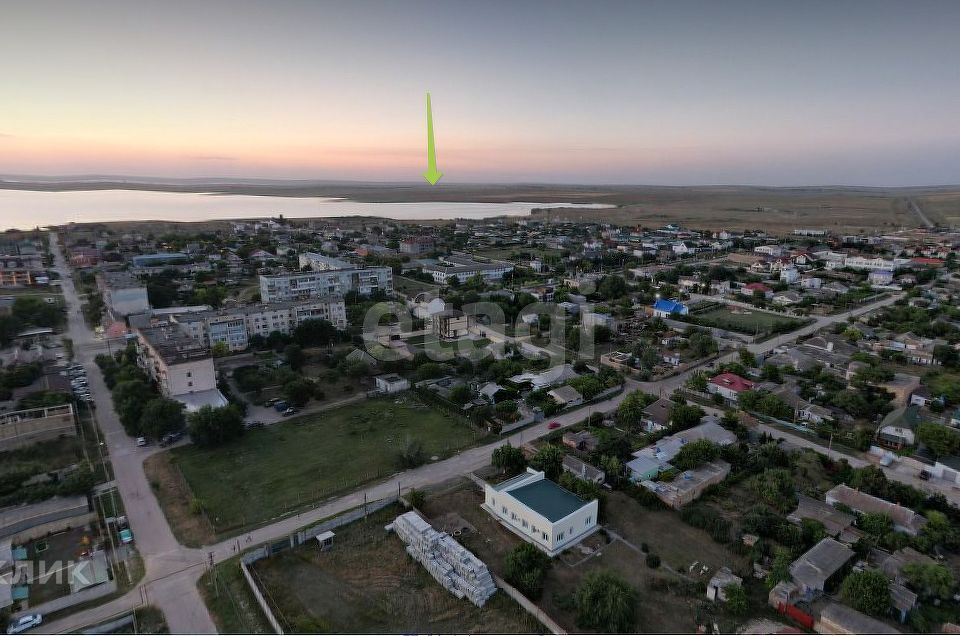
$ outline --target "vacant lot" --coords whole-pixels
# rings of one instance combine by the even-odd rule
[[[717,568],[725,565],[742,575],[749,567],[749,560],[713,541],[707,533],[685,524],[674,511],[646,509],[622,492],[608,493],[601,520],[604,530],[587,541],[593,550],[592,556],[574,548],[555,559],[545,582],[543,595],[536,602],[548,615],[571,633],[584,631],[576,626],[576,612],[572,605],[572,596],[582,578],[593,570],[612,570],[631,584],[638,592],[637,633],[694,632],[699,618],[709,617],[727,628],[738,622],[704,597],[705,585]],[[505,555],[522,540],[494,520],[480,508],[483,496],[470,484],[456,491],[428,497],[423,511],[434,519],[453,511],[468,521],[477,530],[463,535],[460,541],[502,577]],[[644,545],[648,551],[661,557],[662,565],[654,570],[645,564]],[[688,569],[695,562],[700,562],[692,572]],[[707,572],[700,571],[705,564]]]
[[[397,399],[374,399],[313,415],[295,418],[280,424],[250,431],[240,439],[222,448],[205,450],[192,446],[179,447],[166,454],[182,473],[191,493],[190,498],[160,495],[161,502],[187,504],[193,497],[203,507],[215,532],[219,534],[259,524],[363,483],[390,475],[401,469],[399,454],[413,442],[421,443],[425,459],[448,457],[459,450],[476,444],[486,436],[464,421],[431,408],[408,395]],[[170,522],[178,523],[175,515]]]
[[[690,314],[691,318],[699,325],[734,331],[749,335],[762,335],[776,332],[783,333],[796,329],[803,325],[804,321],[763,311],[736,307],[726,307],[714,309],[700,313]]]
[[[420,564],[409,558],[401,540],[382,528],[402,511],[392,506],[363,520],[337,530],[332,550],[321,553],[312,542],[255,563],[253,568],[274,607],[275,614],[289,631],[338,633],[542,633],[539,624],[505,594],[499,592],[481,609],[464,599],[458,599],[441,587]]]
[[[440,286],[415,279],[401,276],[394,276],[394,289],[399,292],[411,296],[426,291],[434,293],[439,292]]]

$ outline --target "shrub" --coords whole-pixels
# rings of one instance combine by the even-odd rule
[[[645,561],[647,566],[653,569],[659,568],[661,564],[661,560],[659,556],[652,553],[646,555]]]

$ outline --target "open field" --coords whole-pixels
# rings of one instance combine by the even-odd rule
[[[183,474],[190,491],[190,497],[183,502],[184,493],[159,495],[162,504],[187,506],[194,497],[201,503],[216,533],[223,533],[262,523],[295,510],[300,507],[400,470],[399,455],[410,441],[420,442],[428,462],[431,457],[446,458],[458,450],[477,444],[487,436],[463,421],[424,405],[410,395],[395,399],[374,399],[317,414],[298,417],[277,425],[251,430],[239,440],[224,447],[208,450],[186,445],[164,453]],[[163,459],[150,462],[150,479],[156,482],[157,468]],[[168,507],[168,517],[175,530],[185,515],[171,515]],[[174,475],[166,477],[172,486],[177,485]]]
[[[612,492],[608,496],[601,519],[604,529],[587,540],[595,552],[589,556],[574,548],[555,559],[545,581],[543,594],[536,602],[552,618],[571,633],[584,631],[576,626],[576,612],[571,606],[571,598],[581,579],[592,570],[606,570],[614,572],[631,584],[638,592],[638,622],[634,631],[639,633],[694,632],[700,619],[716,620],[728,633],[740,620],[725,614],[723,608],[712,604],[704,595],[705,585],[716,569],[725,565],[743,576],[750,568],[750,560],[713,541],[707,533],[684,523],[676,512],[665,510],[648,510],[624,493]],[[502,526],[480,508],[482,496],[471,484],[461,489],[428,497],[423,511],[434,519],[454,511],[475,527],[477,531],[464,534],[460,541],[499,575],[504,576],[504,558],[521,539]],[[763,615],[764,589],[747,577],[744,584],[751,602],[750,614]],[[661,556],[662,565],[655,570],[645,565],[644,543],[650,552]],[[692,574],[687,570],[696,560],[700,563]],[[705,564],[709,570],[702,575],[699,570]]]
[[[312,542],[256,562],[253,568],[274,607],[275,615],[290,631],[336,633],[541,633],[542,629],[523,609],[502,592],[498,593],[481,609],[464,599],[458,599],[441,587],[422,566],[409,557],[401,540],[382,528],[403,510],[392,506],[355,523],[337,530],[332,550],[321,553]]]
[[[802,320],[761,310],[725,307],[713,309],[700,313],[693,312],[688,316],[698,325],[728,330],[750,335],[760,335],[772,333],[776,330],[784,332],[799,328],[804,324]]]
[[[418,294],[425,291],[435,293],[439,291],[440,286],[428,283],[418,280],[397,275],[393,277],[394,285],[394,289],[399,292],[409,296]]]
[[[560,209],[535,213],[556,222],[606,222],[657,227],[673,222],[682,222],[685,226],[708,229],[764,229],[770,232],[789,232],[796,228],[822,228],[837,232],[918,227],[921,221],[906,206],[907,198],[914,199],[934,222],[956,223],[960,215],[960,186],[898,188],[876,188],[849,186],[802,187],[786,188],[742,186],[603,186],[538,184],[478,185],[440,183],[435,186],[411,183],[347,183],[339,184],[296,181],[247,181],[234,184],[206,183],[201,180],[168,180],[156,179],[72,182],[67,179],[37,179],[34,183],[18,177],[18,183],[0,182],[1,188],[54,191],[116,189],[180,192],[213,192],[288,197],[341,197],[362,202],[485,202],[598,203],[617,206],[609,209],[587,210]],[[112,223],[113,228],[131,227],[129,223]]]

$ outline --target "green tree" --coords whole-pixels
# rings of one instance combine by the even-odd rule
[[[621,425],[628,426],[638,426],[643,418],[643,412],[647,405],[651,404],[651,397],[640,390],[627,394],[621,402],[617,409],[616,419]]]
[[[924,422],[917,425],[916,430],[917,439],[936,453],[938,457],[956,454],[960,449],[960,434],[953,430],[945,426],[930,422]]]
[[[547,479],[557,481],[562,471],[562,461],[565,454],[564,450],[559,446],[552,444],[547,444],[538,450],[536,454],[530,459],[530,466],[538,470],[543,471]]]
[[[748,599],[745,591],[741,585],[732,584],[724,587],[727,608],[735,615],[741,615],[745,613],[748,607]]]
[[[333,324],[326,320],[318,319],[309,319],[298,324],[293,333],[294,340],[302,347],[321,346],[332,344],[337,339],[337,331]]]
[[[765,580],[766,586],[771,589],[779,583],[783,581],[789,581],[791,577],[790,570],[790,566],[793,561],[793,556],[791,552],[785,548],[776,548],[769,572]]]
[[[115,410],[126,432],[131,435],[139,435],[140,420],[146,403],[157,396],[152,387],[142,380],[138,379],[120,381],[114,386],[112,394]]]
[[[932,563],[909,563],[904,566],[902,571],[913,588],[924,596],[943,599],[949,599],[952,595],[956,584],[953,576],[948,568],[944,565]]]
[[[705,373],[698,371],[690,376],[686,383],[687,387],[694,391],[706,392],[708,387],[708,379]]]
[[[684,445],[670,463],[679,470],[683,471],[692,469],[718,458],[721,450],[719,445],[707,439],[701,439]]]
[[[283,354],[285,359],[292,370],[299,371],[303,366],[306,360],[306,359],[301,346],[297,344],[289,344],[284,349]]]
[[[192,413],[187,417],[189,434],[195,445],[202,448],[210,448],[222,445],[239,437],[244,431],[243,416],[239,408],[234,405],[217,408],[207,405]]]
[[[492,464],[503,472],[509,474],[513,474],[518,473],[526,467],[526,460],[522,450],[508,443],[495,449],[492,454]]]
[[[674,430],[684,430],[690,428],[699,424],[700,419],[706,414],[700,406],[675,403],[671,406],[670,413],[670,419],[671,425]]]
[[[468,386],[466,385],[459,385],[450,390],[450,400],[456,404],[465,404],[471,400],[472,394]]]
[[[426,460],[426,453],[421,442],[416,439],[408,439],[400,453],[398,459],[401,468],[406,469],[414,468],[423,464]]]
[[[160,397],[150,400],[144,407],[140,418],[139,427],[141,433],[154,439],[160,439],[166,434],[183,430],[185,423],[184,406],[180,401]]]
[[[755,355],[751,352],[745,347],[741,347],[738,352],[739,360],[742,365],[746,367],[752,367],[756,366],[756,360]]]
[[[841,595],[845,603],[857,610],[872,615],[882,615],[888,610],[891,600],[889,588],[890,584],[885,575],[878,571],[870,570],[852,573],[845,578],[841,587]]]
[[[637,602],[637,591],[615,574],[607,571],[595,571],[586,575],[576,589],[574,596],[574,602],[577,612],[577,625],[582,628],[611,633],[627,633],[635,630]]]
[[[782,512],[792,509],[796,504],[795,488],[792,473],[784,468],[769,468],[753,478],[751,483],[753,491],[764,502]]]
[[[314,395],[316,387],[315,383],[305,378],[299,378],[286,383],[283,387],[283,392],[285,399],[295,406],[302,407],[306,405]]]
[[[894,525],[892,520],[888,514],[877,512],[875,513],[867,513],[862,516],[857,524],[859,528],[876,539],[881,540],[889,533],[893,531]]]
[[[529,598],[535,600],[539,598],[542,592],[543,582],[552,564],[550,558],[539,549],[530,543],[522,542],[513,548],[505,558],[504,579]]]
[[[228,355],[230,351],[229,347],[227,343],[223,341],[217,341],[212,345],[211,350],[211,354],[216,358],[222,357]]]

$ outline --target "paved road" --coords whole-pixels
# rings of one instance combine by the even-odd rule
[[[146,576],[139,588],[107,604],[43,625],[41,631],[52,633],[74,629],[133,607],[144,597],[163,609],[172,633],[215,633],[215,626],[196,588],[195,581],[203,571],[202,555],[194,551],[185,550],[178,544],[146,479],[142,464],[145,454],[124,431],[113,409],[109,393],[93,360],[98,353],[106,353],[106,348],[86,325],[79,311],[80,304],[75,287],[55,234],[50,233],[51,249],[55,256],[55,267],[62,279],[62,288],[68,308],[68,336],[74,340],[76,358],[88,371],[89,386],[96,402],[96,417],[109,451],[115,481],[146,569]]]
[[[366,500],[372,501],[412,488],[443,482],[488,465],[493,450],[508,442],[516,446],[536,439],[550,432],[546,421],[487,445],[467,450],[445,460],[400,473],[378,483],[365,486],[350,494],[332,499],[306,512],[276,522],[246,534],[198,549],[185,548],[177,543],[147,482],[142,465],[146,455],[124,432],[113,410],[109,395],[99,373],[89,373],[91,389],[97,400],[97,416],[111,454],[117,484],[146,566],[146,577],[139,588],[116,600],[43,625],[43,633],[64,633],[110,618],[141,603],[143,599],[163,610],[172,634],[214,633],[214,625],[197,591],[197,582],[210,555],[216,563],[235,556],[237,545],[242,550],[292,533],[302,527],[359,506]],[[79,307],[77,295],[55,236],[51,235],[51,246],[56,256],[56,266],[62,277],[65,298],[70,308],[69,336],[73,338],[81,362],[91,369],[93,357],[104,349],[74,309]],[[643,383],[628,380],[624,392],[610,399],[556,417],[563,427],[577,423],[593,412],[614,410],[628,393],[639,388],[649,393],[667,395],[684,383],[697,367],[662,381]],[[815,323],[799,331],[748,347],[754,352],[764,352],[828,325],[893,302],[896,298],[889,298],[844,314],[817,318]],[[717,362],[735,358],[737,353],[721,357]]]

